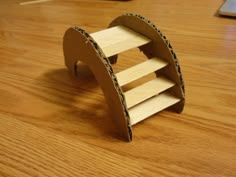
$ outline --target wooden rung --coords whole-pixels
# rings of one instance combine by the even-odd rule
[[[121,86],[122,86],[131,82],[146,75],[151,73],[164,67],[168,64],[168,63],[160,59],[155,57],[155,58],[150,59],[144,62],[129,68],[116,74],[118,81],[120,85]]]
[[[125,91],[126,103],[128,108],[132,107],[137,104],[145,100],[162,92],[175,85],[175,83],[169,80],[164,77],[158,77],[137,87],[134,88],[126,92]]]
[[[129,110],[131,125],[133,125],[156,113],[176,103],[180,101],[182,99],[177,98],[172,95],[168,93],[163,93],[159,95],[149,99],[135,106]]]
[[[126,27],[122,26],[117,26],[115,27],[110,28],[100,31],[90,34],[102,49],[107,58],[108,57],[109,57],[125,51],[133,48],[141,46],[150,42],[151,40],[148,38],[138,33],[137,33],[130,29]]]

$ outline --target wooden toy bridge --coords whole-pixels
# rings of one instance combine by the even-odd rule
[[[112,115],[113,120],[117,127],[121,135],[129,141],[132,140],[132,126],[137,123],[164,109],[169,108],[179,113],[183,110],[184,104],[184,85],[180,68],[176,55],[171,45],[167,39],[155,25],[140,15],[130,14],[126,14],[116,18],[112,21],[107,29],[90,34],[78,27],[72,27],[67,30],[64,36],[63,48],[64,48],[65,63],[71,73],[76,76],[76,65],[79,60],[87,64],[95,76],[101,87]],[[146,61],[118,73],[114,73],[111,64],[117,63],[118,54],[133,48],[139,48],[147,57]],[[156,78],[125,92],[121,91],[123,86],[144,76],[154,72],[156,73]]]

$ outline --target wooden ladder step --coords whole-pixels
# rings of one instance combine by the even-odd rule
[[[152,58],[144,62],[129,68],[116,74],[118,81],[120,85],[121,86],[122,86],[131,82],[146,75],[158,70],[166,66],[167,66],[168,63],[160,59],[155,57],[156,58]]]
[[[117,26],[115,27],[110,28],[100,31],[90,34],[102,49],[107,58],[108,57],[109,57],[125,51],[134,48],[144,45],[152,41],[148,38],[126,27],[122,26]]]
[[[157,78],[156,78],[130,90],[126,92],[125,93],[127,107],[130,108],[140,103],[145,100],[154,96],[170,88],[176,84],[174,82],[169,80],[164,77],[159,77]]]
[[[163,93],[159,95],[151,98],[135,106],[129,110],[131,125],[133,125],[156,113],[173,105],[181,100],[182,99],[177,98],[172,95],[168,93]]]

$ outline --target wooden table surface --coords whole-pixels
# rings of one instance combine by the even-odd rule
[[[134,0],[127,2],[96,0],[72,0],[68,1],[56,0],[32,4],[20,4],[24,0],[8,0],[0,2],[0,177],[22,177],[35,176],[39,177],[92,176],[124,176],[129,177],[133,176],[206,177],[236,177],[236,19],[218,17],[216,13],[223,0],[200,0],[196,1],[180,0]],[[73,25],[77,25],[89,32],[93,32],[104,29],[116,17],[127,12],[141,14],[155,23],[170,40],[179,58],[186,85],[186,105],[183,113],[179,114],[167,111],[156,114],[133,127],[133,141],[128,143],[119,138],[100,87],[93,77],[82,73],[77,79],[69,75],[64,64],[62,41],[65,30]],[[123,54],[123,58],[114,66],[116,70],[120,70],[139,61],[140,57],[134,50]]]

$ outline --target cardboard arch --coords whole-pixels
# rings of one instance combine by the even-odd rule
[[[145,18],[139,15],[133,14],[125,14],[114,19],[110,24],[108,29],[95,33],[89,34],[84,30],[78,27],[70,27],[65,33],[63,43],[63,47],[65,59],[65,64],[71,73],[76,77],[76,64],[79,60],[88,65],[100,85],[112,115],[113,122],[115,123],[119,133],[123,137],[128,141],[132,141],[132,125],[133,125],[162,110],[168,107],[172,108],[175,112],[182,112],[184,105],[184,85],[181,70],[175,53],[170,43],[155,25]],[[137,47],[147,56],[147,61],[136,66],[121,73],[115,74],[110,64],[117,63],[118,53]],[[134,93],[143,93],[143,89],[147,91],[138,98],[132,99],[129,93],[123,93],[122,86],[127,83],[139,78],[151,72],[156,72],[157,79],[142,85],[134,89]],[[156,86],[157,90],[146,90],[149,86]],[[129,81],[123,81],[121,76],[125,76],[126,73]]]

